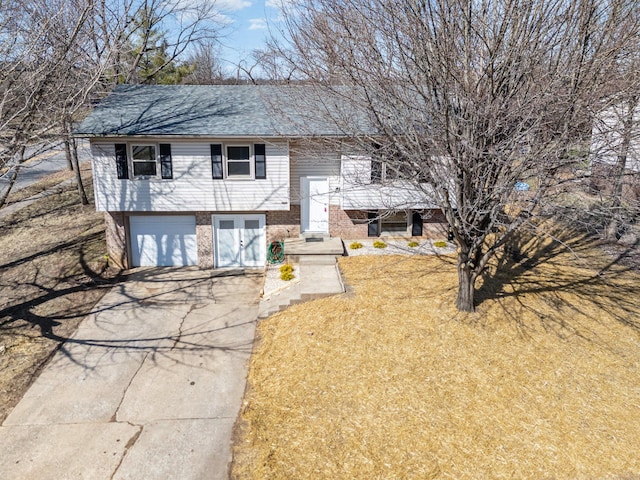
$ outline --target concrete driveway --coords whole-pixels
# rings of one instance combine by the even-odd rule
[[[4,479],[227,479],[232,429],[240,408],[254,335],[262,274],[185,269],[147,269],[131,274],[130,279],[110,291],[82,323],[73,338],[65,343],[0,427],[0,470]]]

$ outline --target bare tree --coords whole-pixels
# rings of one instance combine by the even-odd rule
[[[529,224],[544,200],[571,176],[573,160],[567,150],[589,141],[593,107],[601,100],[608,73],[638,27],[635,20],[636,1],[626,0],[407,0],[399,3],[382,0],[302,0],[291,2],[285,12],[288,40],[276,49],[287,76],[306,82],[316,94],[301,100],[300,107],[334,126],[342,138],[351,138],[351,148],[380,160],[400,178],[441,208],[458,247],[459,289],[456,304],[459,310],[473,311],[477,277],[487,272],[488,263],[515,231]],[[531,185],[529,192],[518,192],[513,187],[520,181]]]
[[[215,41],[209,40],[197,42],[193,53],[189,57],[188,63],[193,66],[193,70],[185,79],[185,83],[192,84],[199,84],[203,85],[220,83],[224,77],[223,69],[219,59],[219,46]]]
[[[640,38],[636,37],[628,48],[620,57],[616,64],[616,68],[610,72],[614,85],[595,117],[591,150],[592,162],[592,184],[603,198],[603,206],[609,217],[604,229],[604,236],[607,240],[614,241],[618,239],[628,223],[640,214],[639,193],[634,192],[632,187],[637,184],[640,173]]]
[[[77,163],[76,145],[72,134],[73,124],[87,112],[92,101],[101,99],[119,82],[154,81],[173,67],[175,79],[180,77],[176,64],[195,42],[215,39],[221,30],[213,2],[206,0],[179,2],[172,0],[52,0],[45,2],[34,0],[8,0],[2,2],[0,13],[0,120],[0,176],[5,180],[0,197],[0,208],[4,205],[24,162],[63,142],[70,166],[75,169],[79,194],[83,203],[87,201]]]
[[[49,9],[47,5],[38,2],[30,3],[15,0],[4,4],[0,16],[3,34],[0,38],[0,54],[3,67],[0,71],[0,94],[2,98],[0,105],[0,168],[8,178],[0,197],[0,207],[5,203],[22,165],[28,160],[54,144],[60,120],[54,107],[58,87],[69,54],[89,13],[90,8],[86,6],[74,12],[73,18],[65,18],[69,22],[64,36],[58,35],[57,28],[65,12]]]

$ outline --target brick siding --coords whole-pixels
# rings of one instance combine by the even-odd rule
[[[110,265],[120,268],[125,269],[129,268],[127,250],[125,218],[124,212],[105,212],[105,232],[107,252]]]
[[[197,244],[198,266],[202,268],[213,268],[214,264],[213,259],[213,241],[212,218],[212,212],[196,212],[196,230]]]
[[[301,221],[300,216],[300,205],[291,205],[289,211],[270,211],[266,212],[266,229],[267,243],[278,240],[282,240],[286,238],[294,238],[300,236],[300,225]]]

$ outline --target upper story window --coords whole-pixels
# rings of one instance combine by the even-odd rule
[[[400,172],[396,169],[392,167],[387,163],[380,160],[372,159],[371,162],[371,177],[370,179],[372,184],[379,184],[393,181],[401,178]]]
[[[117,179],[141,178],[152,178],[173,179],[173,171],[171,149],[171,144],[135,144],[127,146],[127,144],[115,144],[116,162]]]
[[[390,183],[399,180],[408,180],[413,181],[417,180],[422,183],[426,180],[423,170],[429,162],[416,162],[405,156],[394,147],[383,148],[379,145],[375,144],[371,160],[371,169],[370,184],[379,184]]]
[[[228,178],[251,178],[252,176],[250,146],[227,146],[227,174]]]
[[[157,175],[157,164],[156,145],[132,145],[131,149],[132,155],[132,159],[133,173],[134,177],[143,176],[152,177]]]
[[[266,179],[266,150],[264,144],[242,145],[226,145],[223,149],[223,144],[211,144],[211,151],[212,173],[212,179]]]

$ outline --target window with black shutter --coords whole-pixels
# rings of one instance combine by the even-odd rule
[[[371,183],[376,184],[382,183],[383,171],[383,164],[380,160],[371,159]]]
[[[266,148],[265,144],[254,144],[255,168],[255,179],[266,179]]]
[[[160,153],[161,171],[161,175],[162,179],[173,179],[172,167],[171,144],[160,144],[159,147]]]
[[[377,212],[368,212],[368,237],[375,237],[379,236],[379,217]]]
[[[381,146],[378,144],[373,144],[374,151],[372,156],[371,163],[371,175],[370,180],[372,184],[378,184],[382,183],[383,175],[383,163],[380,157],[380,152]]]
[[[128,165],[127,156],[127,144],[115,144],[116,167],[117,171],[117,179],[128,179],[129,177]]]
[[[224,175],[223,169],[222,146],[221,144],[212,144],[211,147],[212,179],[223,179]]]
[[[132,145],[131,149],[133,173],[134,178],[151,178],[157,176],[157,163],[156,144],[141,144],[139,145]]]
[[[419,212],[415,211],[412,215],[412,236],[422,236],[423,232],[423,223],[422,216]]]

